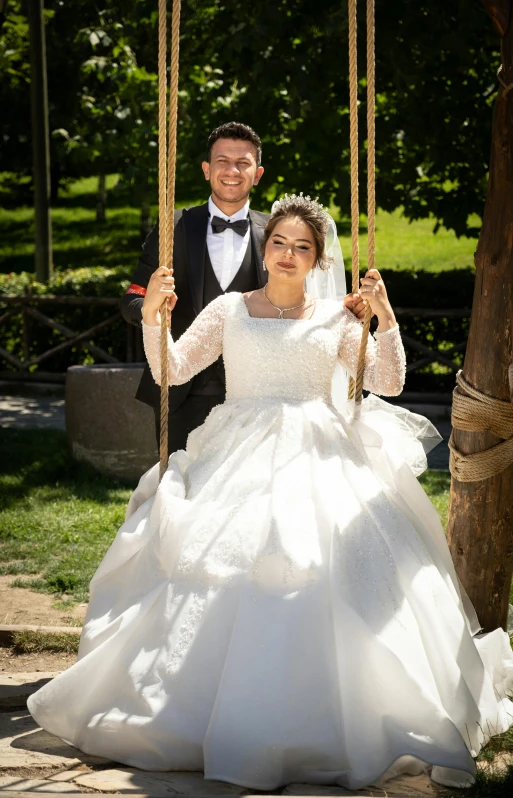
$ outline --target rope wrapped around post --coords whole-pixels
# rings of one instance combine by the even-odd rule
[[[513,403],[491,397],[474,388],[464,377],[462,371],[459,371],[456,378],[457,384],[453,393],[452,422],[453,427],[460,430],[472,432],[490,432],[503,440],[491,448],[471,454],[464,455],[456,449],[452,433],[449,443],[451,475],[460,482],[480,481],[497,475],[513,464]]]
[[[359,222],[358,165],[358,123],[357,30],[357,0],[349,0],[348,10],[349,18],[349,75],[350,97],[350,140],[351,162],[351,228],[352,250],[352,292],[357,293],[359,289],[359,248],[358,244]],[[375,224],[376,206],[375,183],[375,0],[367,0],[366,26],[367,40],[367,160],[368,269],[375,269]],[[348,399],[354,399],[357,407],[362,400],[365,359],[372,314],[371,307],[367,306],[364,318],[355,379],[351,378],[349,386]]]
[[[174,217],[177,135],[177,116],[179,69],[179,40],[181,0],[173,0],[172,21],[169,108],[169,146],[167,146],[167,118],[167,0],[159,0],[158,55],[159,121],[159,263],[173,269],[174,235]],[[168,419],[169,415],[168,354],[168,333],[171,323],[171,317],[165,300],[161,307],[161,334],[160,338],[161,366],[160,434],[159,457],[160,461],[159,476],[161,480],[167,468],[168,458]]]

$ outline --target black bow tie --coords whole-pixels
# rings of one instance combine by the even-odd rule
[[[215,215],[212,220],[212,229],[214,233],[221,233],[228,228],[231,229],[240,236],[244,236],[248,230],[249,222],[248,218],[232,222],[227,221]]]

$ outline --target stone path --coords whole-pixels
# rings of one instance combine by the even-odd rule
[[[0,396],[0,427],[7,427],[21,429],[40,428],[65,430],[65,405],[63,396],[32,393],[32,395],[16,395],[4,384],[0,389],[4,391]],[[424,415],[433,421],[438,430],[443,437],[443,441],[428,455],[428,467],[435,470],[447,470],[449,461],[448,442],[451,430],[450,419],[450,409],[446,406],[422,404],[404,404],[407,408],[414,412]]]
[[[248,796],[255,791],[222,782],[205,780],[201,772],[153,772],[141,771],[83,753],[37,727],[26,708],[26,698],[55,676],[55,672],[43,673],[12,673],[0,672],[0,792],[8,793],[8,798],[15,798],[15,794],[46,793],[65,795],[89,793],[117,793],[155,798],[176,795],[190,796],[194,798]],[[359,798],[366,796],[397,798],[441,798],[443,791],[434,786],[426,775],[412,777],[403,777],[387,782],[386,792],[378,788],[353,792],[337,787],[323,787],[306,784],[292,784],[271,793],[275,795],[298,796],[340,796]]]
[[[0,427],[5,427],[21,429],[40,428],[65,430],[64,398],[49,396],[21,396],[9,394],[0,395]]]

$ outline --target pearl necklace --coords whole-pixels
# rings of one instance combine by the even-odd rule
[[[284,319],[283,314],[286,312],[292,311],[300,308],[304,306],[307,300],[306,294],[304,294],[304,299],[302,303],[293,307],[287,308],[282,309],[273,304],[267,295],[267,284],[265,284],[263,292],[265,297],[269,303],[273,308],[279,312],[278,319]]]

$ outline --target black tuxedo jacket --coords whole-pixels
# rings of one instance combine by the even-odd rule
[[[204,278],[207,228],[209,221],[208,202],[201,206],[175,211],[174,223],[175,227],[173,262],[176,294],[178,301],[172,314],[172,339],[177,340],[192,323],[204,306]],[[121,299],[121,311],[125,321],[141,326],[144,294],[152,274],[159,266],[159,238],[158,222],[146,239],[129,291]],[[255,289],[265,286],[267,275],[263,268],[262,247],[264,228],[269,218],[268,214],[249,210],[252,254],[256,266],[257,282]],[[135,398],[158,409],[160,402],[160,388],[155,383],[147,364]],[[171,387],[169,397],[170,412],[176,410],[186,399],[191,387],[190,382],[183,385]]]

